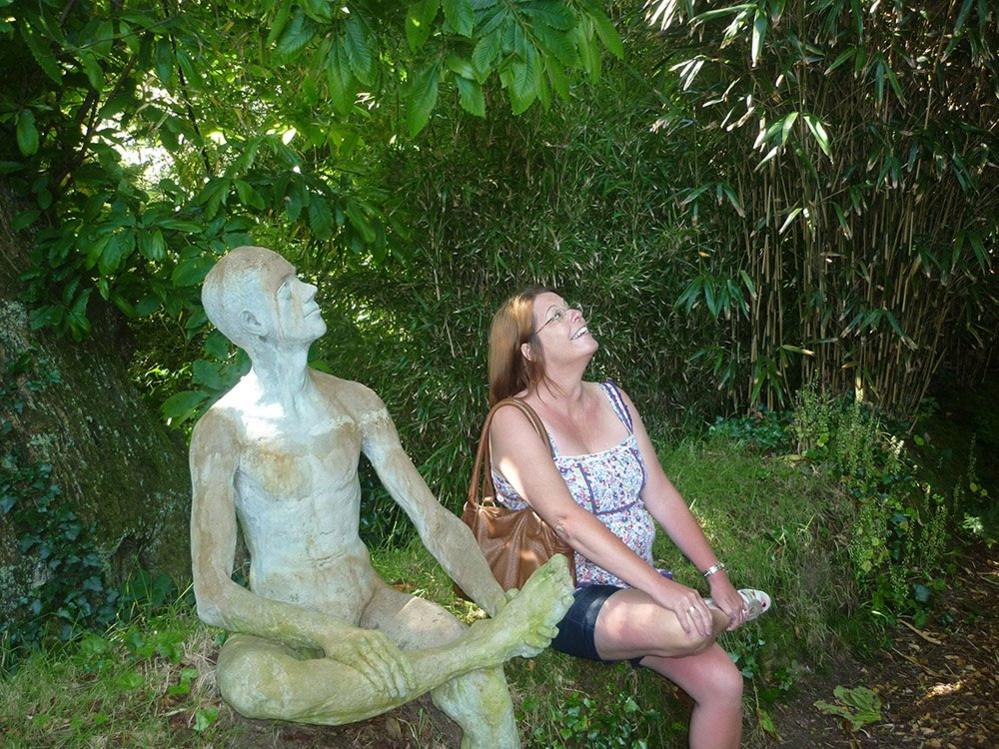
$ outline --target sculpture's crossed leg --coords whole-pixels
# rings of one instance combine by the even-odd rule
[[[515,656],[531,657],[545,648],[555,633],[555,626],[572,602],[572,588],[564,556],[556,556],[530,578],[522,591],[509,602],[496,618],[480,621],[466,628],[438,605],[382,587],[367,606],[361,626],[379,630],[403,649],[413,667],[414,687],[399,697],[374,688],[354,667],[328,658],[303,659],[283,644],[248,635],[234,635],[225,643],[218,661],[219,686],[224,698],[244,716],[326,724],[340,724],[361,720],[397,707],[430,690],[433,700],[464,732],[462,748],[496,749],[520,746],[509,694],[500,665]]]

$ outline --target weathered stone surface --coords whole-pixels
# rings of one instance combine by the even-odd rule
[[[183,585],[190,578],[188,529],[190,485],[182,437],[169,433],[127,378],[127,356],[131,346],[125,326],[116,312],[92,298],[93,335],[81,343],[29,328],[28,312],[19,300],[18,276],[28,267],[27,253],[10,231],[11,197],[0,184],[0,373],[7,371],[6,363],[29,350],[37,374],[18,379],[18,395],[25,405],[21,413],[5,412],[15,427],[6,437],[33,462],[50,463],[62,497],[84,522],[95,521],[97,544],[117,580],[139,566],[166,572]],[[32,559],[21,559],[10,524],[0,515],[0,617],[5,615],[11,602],[31,584],[36,567]],[[26,382],[55,369],[60,381],[33,391]]]
[[[201,293],[206,313],[219,330],[248,353],[253,368],[203,415],[192,434],[192,565],[198,613],[205,622],[234,631],[218,655],[218,684],[223,697],[244,716],[324,724],[348,723],[377,715],[429,692],[436,705],[461,726],[467,749],[514,749],[519,743],[512,704],[500,666],[512,656],[532,656],[547,646],[573,597],[566,559],[558,554],[528,580],[521,592],[507,598],[497,583],[466,525],[436,501],[403,449],[388,411],[376,394],[361,384],[312,370],[307,366],[309,346],[326,332],[314,286],[301,281],[288,261],[268,249],[242,246],[222,258],[207,276]],[[358,531],[361,490],[357,470],[363,452],[391,495],[413,521],[425,546],[459,585],[493,617],[466,628],[437,604],[400,592],[377,576]],[[238,523],[250,554],[249,590],[231,580]]]

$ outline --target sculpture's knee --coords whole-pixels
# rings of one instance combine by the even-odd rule
[[[293,692],[287,685],[288,670],[281,665],[283,660],[277,653],[272,652],[273,646],[249,642],[237,637],[227,641],[220,653],[216,671],[219,690],[224,700],[243,716],[254,718],[274,718],[293,719],[297,708],[290,703]]]

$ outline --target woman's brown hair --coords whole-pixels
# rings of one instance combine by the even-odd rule
[[[533,314],[533,302],[537,296],[552,290],[542,287],[530,287],[509,298],[494,315],[489,338],[488,366],[490,406],[525,389],[530,390],[545,379],[545,371],[543,351],[535,334]],[[533,359],[527,360],[520,349],[524,343],[531,343]]]

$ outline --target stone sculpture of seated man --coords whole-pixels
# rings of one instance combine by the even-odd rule
[[[463,729],[462,747],[516,747],[520,743],[501,664],[512,657],[536,655],[555,636],[555,626],[572,600],[568,568],[560,556],[536,572],[521,592],[507,597],[493,578],[468,528],[436,501],[402,448],[391,418],[375,393],[362,385],[312,370],[306,365],[309,346],[327,330],[314,298],[317,288],[298,279],[292,264],[265,248],[241,247],[224,256],[206,277],[202,293],[205,312],[220,331],[250,354],[252,370],[207,411],[195,427],[191,448],[193,499],[191,532],[194,588],[200,618],[232,632],[219,654],[217,673],[222,696],[243,716],[337,725],[377,715],[429,691],[435,703]],[[413,521],[424,544],[454,580],[492,617],[466,628],[440,606],[395,590],[380,579],[358,534],[361,495],[357,469],[362,450],[391,495]],[[250,556],[249,590],[231,581],[239,520]]]

